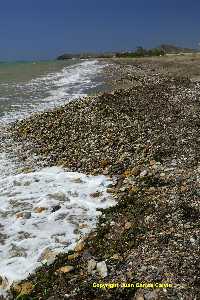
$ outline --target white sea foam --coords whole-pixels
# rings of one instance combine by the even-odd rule
[[[50,261],[55,258],[55,254],[71,249],[81,237],[95,227],[97,216],[101,213],[96,209],[110,207],[115,204],[114,200],[106,191],[106,186],[112,181],[104,176],[88,176],[74,172],[67,172],[59,167],[44,168],[30,173],[17,173],[24,168],[18,160],[13,151],[9,151],[6,142],[0,152],[0,276],[4,279],[4,283],[0,290],[0,295],[5,293],[12,282],[24,279],[46,260]],[[47,110],[60,105],[74,98],[85,95],[85,89],[96,85],[94,78],[103,66],[96,61],[84,61],[84,62],[65,68],[60,72],[49,74],[26,83],[15,86],[17,97],[25,91],[29,97],[26,102],[17,101],[12,105],[11,110],[0,119],[0,125],[26,117],[35,112]],[[1,126],[1,142],[6,141],[3,137],[3,126]],[[92,197],[91,193],[100,192],[98,197]],[[46,93],[46,97],[40,98],[41,91]]]
[[[13,88],[15,91],[16,97],[16,101],[10,105],[9,111],[0,119],[0,123],[7,123],[27,117],[33,113],[48,110],[62,105],[73,99],[86,96],[86,90],[89,88],[93,88],[100,83],[93,79],[97,76],[105,65],[96,60],[80,62],[71,66],[64,67],[61,71],[48,74],[37,78],[25,83],[13,84]],[[7,86],[9,90],[12,84],[4,83],[4,88]]]
[[[0,180],[0,226],[1,230],[0,237],[0,254],[1,258],[0,271],[0,275],[8,279],[9,284],[13,281],[20,280],[26,277],[38,267],[45,258],[45,253],[53,251],[52,255],[73,248],[75,242],[84,234],[90,230],[95,226],[96,218],[100,213],[96,208],[104,208],[116,204],[110,195],[106,193],[106,187],[111,181],[104,176],[87,176],[83,174],[74,172],[65,172],[61,167],[49,167],[36,172],[7,176]],[[100,194],[91,195],[96,192]],[[84,223],[84,227],[79,225]]]

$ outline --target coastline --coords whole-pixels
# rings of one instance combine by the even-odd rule
[[[198,98],[199,82],[193,83],[189,78],[175,77],[162,73],[158,68],[150,66],[148,62],[144,64],[135,63],[131,65],[121,60],[108,70],[112,80],[113,90],[72,102],[51,112],[38,114],[30,118],[16,123],[12,129],[13,137],[23,145],[24,159],[26,160],[32,151],[39,156],[40,154],[45,166],[61,165],[70,170],[96,175],[100,174],[109,175],[114,179],[114,183],[108,190],[118,202],[116,206],[104,210],[97,227],[77,249],[69,254],[60,255],[51,266],[44,266],[21,285],[26,285],[30,299],[171,299],[178,297],[195,297],[198,293],[196,273],[196,267],[198,248],[197,238],[198,234],[197,221],[199,206],[198,197],[199,189],[197,181],[199,177],[198,134],[198,122],[199,102]],[[114,283],[121,282],[133,284],[131,288],[108,289],[104,288],[98,289],[92,286],[94,282]],[[173,287],[148,290],[143,286],[136,287],[134,283],[170,283]],[[15,297],[26,290],[13,288]],[[55,272],[64,266],[71,266],[63,272]]]

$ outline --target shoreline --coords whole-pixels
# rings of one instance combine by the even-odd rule
[[[197,127],[199,106],[198,97],[199,84],[192,82],[187,78],[170,76],[151,66],[133,62],[133,65],[124,65],[124,61],[117,60],[120,62],[111,67],[111,79],[115,78],[113,91],[71,102],[64,106],[53,111],[40,114],[16,123],[13,128],[13,137],[23,145],[24,157],[25,161],[32,152],[41,155],[46,165],[61,165],[70,170],[96,175],[101,174],[108,175],[115,179],[115,184],[107,189],[117,200],[119,204],[103,211],[95,231],[88,236],[76,251],[58,256],[52,265],[42,267],[19,287],[13,291],[15,296],[28,291],[29,299],[93,299],[166,299],[174,299],[174,297],[196,297],[199,292],[195,276],[198,248],[197,238],[198,234],[198,178],[199,174],[198,137]],[[121,282],[133,284],[137,282],[172,284],[169,289],[146,289],[142,286],[136,289],[96,289],[92,287],[93,282]],[[33,144],[27,145],[27,140]],[[68,267],[59,272],[63,267]],[[188,286],[185,286],[187,278]]]

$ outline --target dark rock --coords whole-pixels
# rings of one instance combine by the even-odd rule
[[[52,213],[60,209],[62,207],[60,205],[56,205],[54,206],[53,206],[51,211]]]

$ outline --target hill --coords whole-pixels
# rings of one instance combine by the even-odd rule
[[[198,51],[195,49],[188,48],[184,48],[168,44],[162,44],[159,46],[159,50],[160,49],[166,53],[172,54],[175,53],[173,54],[182,53],[194,53]]]

